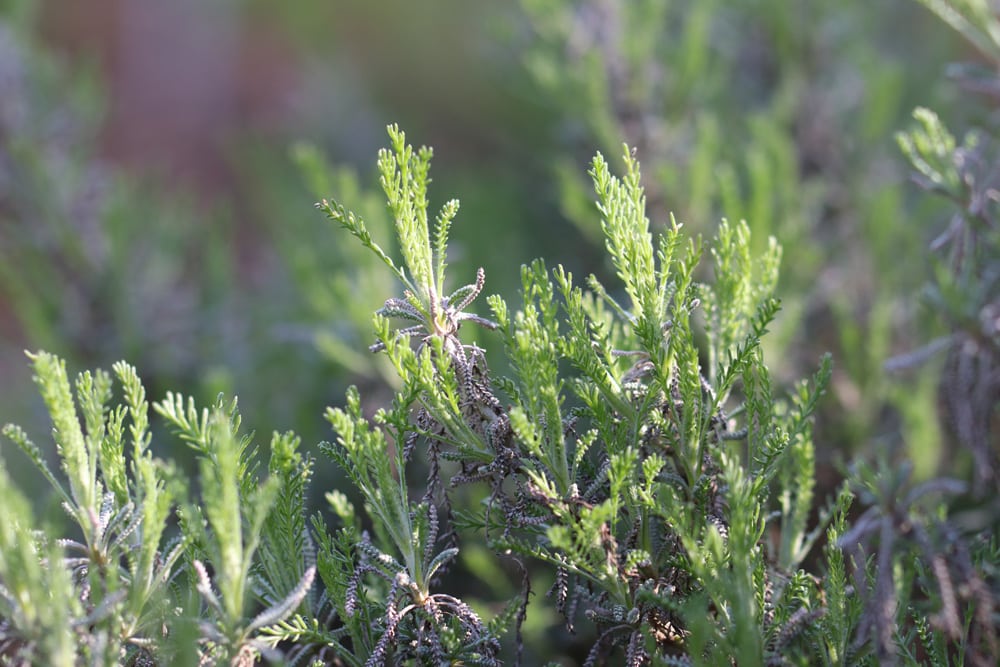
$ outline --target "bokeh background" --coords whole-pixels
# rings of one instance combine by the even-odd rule
[[[595,150],[617,158],[623,141],[638,149],[654,225],[663,225],[671,212],[692,231],[710,237],[720,217],[748,219],[759,247],[773,234],[784,245],[783,314],[773,328],[767,356],[783,384],[812,372],[823,352],[833,351],[837,371],[817,428],[825,490],[832,488],[847,457],[889,444],[903,446],[924,478],[937,472],[949,438],[938,423],[937,360],[893,375],[884,362],[933,340],[939,325],[918,297],[928,273],[927,244],[945,222],[945,209],[912,186],[894,138],[918,105],[934,108],[947,123],[962,126],[987,113],[945,75],[949,62],[976,58],[950,29],[913,0],[810,2],[794,0],[619,0],[488,2],[154,0],[24,1],[0,1],[0,422],[20,422],[42,442],[48,429],[22,350],[45,349],[66,357],[72,373],[126,359],[135,364],[155,400],[171,389],[208,402],[220,392],[239,395],[245,424],[263,434],[294,429],[310,449],[330,435],[321,414],[354,382],[376,402],[393,388],[390,370],[368,351],[371,312],[400,288],[312,205],[330,196],[364,215],[378,238],[390,245],[391,232],[373,165],[388,123],[398,122],[413,143],[434,146],[432,207],[456,196],[463,204],[455,225],[451,275],[457,283],[486,268],[487,288],[516,303],[520,265],[536,257],[615,283],[603,254],[585,170]],[[324,464],[314,485],[318,498],[340,478]],[[5,453],[5,462],[34,480],[26,462]],[[184,461],[184,451],[159,451]]]

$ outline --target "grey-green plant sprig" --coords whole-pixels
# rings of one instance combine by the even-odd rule
[[[457,333],[466,320],[494,330],[496,323],[465,310],[482,291],[486,274],[479,268],[475,281],[444,297],[448,232],[459,207],[457,200],[448,201],[437,216],[432,237],[428,224],[427,189],[431,149],[414,150],[396,126],[388,127],[391,147],[379,152],[378,168],[399,239],[404,267],[398,266],[369,234],[363,221],[336,202],[322,201],[317,206],[371,249],[405,285],[404,298],[389,298],[377,312],[375,323],[377,342],[369,348],[374,352],[386,351],[404,384],[391,410],[377,413],[374,428],[361,414],[356,390],[349,391],[347,409],[332,409],[326,414],[338,435],[338,445],[322,445],[323,450],[336,460],[365,496],[375,535],[362,537],[347,555],[332,546],[326,553],[353,562],[350,586],[338,595],[341,613],[350,628],[363,590],[362,580],[384,600],[384,611],[375,622],[379,637],[369,645],[365,664],[376,665],[410,655],[441,660],[450,655],[483,664],[495,664],[499,646],[491,631],[465,602],[432,588],[437,575],[459,552],[453,545],[440,548],[438,514],[432,492],[442,484],[437,476],[436,443],[450,442],[465,460],[486,464],[494,459],[494,450],[507,437],[506,417],[490,389],[485,360],[479,347],[463,344]],[[425,498],[415,503],[410,500],[405,473],[409,451],[419,435],[431,436],[432,467]],[[389,318],[406,320],[415,324],[391,332]],[[443,521],[450,523],[450,506],[445,498]],[[408,342],[411,336],[421,339],[415,351]],[[466,638],[464,642],[453,641],[456,630]]]
[[[324,199],[316,206],[356,237],[389,267],[405,287],[403,298],[389,298],[377,312],[379,318],[401,319],[416,323],[391,333],[377,320],[377,341],[369,349],[375,352],[386,350],[403,380],[439,375],[433,364],[449,368],[439,377],[446,378],[447,386],[413,396],[423,405],[424,431],[432,430],[439,424],[452,433],[461,432],[463,436],[457,440],[466,455],[476,459],[487,459],[492,446],[503,441],[509,428],[495,397],[489,389],[485,359],[477,346],[464,344],[458,336],[461,323],[469,321],[493,330],[498,323],[465,310],[482,292],[486,275],[481,267],[477,272],[475,281],[458,288],[446,296],[444,290],[448,235],[459,206],[458,200],[449,200],[437,215],[432,236],[428,221],[427,189],[432,151],[425,146],[415,151],[395,124],[387,128],[391,146],[379,151],[378,166],[380,181],[393,216],[405,268],[397,265],[371,236],[362,220],[336,201]],[[418,356],[410,355],[408,349],[392,345],[389,338],[419,337]],[[478,453],[469,449],[471,442],[479,442]],[[442,394],[453,384],[455,389],[450,395]],[[435,358],[420,359],[421,352]],[[437,383],[429,382],[422,386],[429,388]]]
[[[36,645],[35,660],[67,665],[65,649],[73,634],[89,626],[88,632],[75,638],[79,651],[97,664],[112,664],[120,650],[141,651],[162,642],[168,588],[173,582],[185,541],[164,538],[166,522],[184,489],[169,468],[151,456],[146,393],[133,366],[121,362],[114,365],[114,376],[124,395],[122,404],[110,405],[115,382],[105,371],[80,373],[73,394],[63,360],[47,352],[30,354],[37,383],[52,417],[60,464],[68,487],[50,470],[38,448],[19,427],[7,425],[3,434],[15,443],[40,470],[80,530],[81,538],[54,540],[23,532],[18,547],[0,546],[0,582],[13,594],[7,600],[9,607],[0,606],[0,617],[6,619],[3,635]],[[8,488],[11,498],[7,517],[16,532],[29,528],[30,511],[17,505],[16,489]],[[27,549],[32,549],[43,564],[48,563],[38,578],[24,559],[14,569],[11,558]],[[26,595],[28,589],[44,581],[46,593]]]
[[[463,310],[481,293],[485,278],[483,270],[479,269],[475,282],[461,287],[447,296],[444,292],[447,246],[450,227],[459,209],[459,200],[448,200],[436,217],[432,239],[428,221],[427,187],[430,181],[428,174],[433,151],[424,146],[416,151],[406,143],[406,136],[395,124],[388,127],[391,147],[379,150],[378,165],[380,180],[393,216],[405,267],[398,266],[370,235],[363,220],[335,201],[324,199],[316,206],[355,236],[387,265],[405,286],[404,298],[389,298],[379,312],[386,317],[407,319],[419,324],[399,331],[399,335],[410,336],[423,332],[427,336],[437,336],[452,343],[462,321],[470,320],[493,329],[496,324]],[[385,341],[380,341],[370,348],[376,352],[384,348]]]
[[[283,493],[295,494],[294,478],[288,474],[294,465],[294,448],[298,443],[292,434],[274,434],[270,448],[274,455],[272,475],[262,481],[255,473],[255,449],[251,446],[252,434],[240,434],[241,419],[235,398],[227,407],[221,396],[211,409],[198,410],[193,400],[171,393],[153,408],[170,423],[175,432],[198,453],[201,484],[201,504],[188,503],[182,508],[181,527],[195,547],[189,554],[190,564],[189,577],[208,614],[198,625],[205,645],[203,659],[250,666],[261,654],[278,657],[261,631],[290,617],[308,595],[315,575],[315,565],[306,562],[311,557],[303,525],[296,520],[296,514],[285,511],[285,526],[269,525],[268,520]],[[256,557],[264,539],[269,548],[276,532],[285,532],[285,540],[297,545],[300,552],[283,555],[283,568],[272,552],[262,568]],[[248,618],[256,570],[262,569],[261,596],[269,604],[252,618]]]

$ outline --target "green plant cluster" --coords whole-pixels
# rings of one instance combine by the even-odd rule
[[[920,256],[920,240],[933,219],[908,204],[898,183],[904,177],[888,137],[904,122],[916,94],[926,105],[936,92],[925,75],[917,83],[909,78],[935,65],[923,62],[935,45],[928,40],[905,54],[905,68],[892,55],[899,24],[919,24],[914,2],[807,4],[775,0],[626,2],[521,0],[530,28],[523,59],[537,90],[558,113],[564,139],[547,159],[558,182],[561,211],[585,234],[600,244],[586,185],[576,164],[594,146],[614,157],[622,137],[644,157],[644,182],[654,219],[666,220],[668,210],[693,230],[708,235],[717,218],[745,219],[751,227],[754,253],[764,252],[769,236],[780,238],[790,257],[783,268],[781,289],[785,313],[766,342],[774,375],[785,384],[806,373],[817,357],[830,350],[838,360],[837,380],[820,416],[847,457],[866,448],[870,434],[887,428],[885,413],[895,412],[909,433],[931,432],[919,415],[932,413],[934,374],[926,368],[902,396],[892,391],[880,366],[896,347],[919,343],[910,338],[916,318],[903,297],[922,276],[918,264],[897,261],[900,255]],[[930,477],[941,454],[940,439],[919,434],[906,442],[912,457],[920,461],[919,476]],[[906,220],[906,233],[893,226],[895,220]]]
[[[25,430],[8,424],[2,434],[21,451],[0,461],[0,665],[210,665],[556,664],[703,665],[995,665],[1000,661],[999,548],[1000,244],[997,128],[990,113],[998,86],[1000,25],[985,0],[920,0],[961,34],[986,64],[950,67],[976,129],[952,134],[962,122],[921,107],[898,141],[919,185],[941,204],[929,214],[905,201],[879,140],[901,125],[915,84],[923,105],[938,108],[932,79],[911,47],[905,72],[884,55],[895,47],[874,26],[896,22],[901,3],[791,6],[786,0],[633,2],[521,0],[529,35],[519,55],[565,142],[539,151],[556,178],[563,213],[601,254],[607,271],[582,277],[538,259],[521,267],[519,297],[509,297],[494,257],[475,257],[452,230],[460,205],[448,200],[432,220],[429,148],[414,149],[395,125],[377,164],[385,200],[305,144],[292,151],[303,175],[321,210],[360,242],[333,232],[318,240],[308,215],[289,221],[279,182],[295,171],[273,157],[250,205],[281,211],[269,236],[282,268],[268,275],[271,298],[234,299],[235,227],[202,232],[193,208],[153,195],[95,157],[99,113],[93,89],[66,75],[27,34],[35,3],[4,3],[0,28],[0,292],[31,345],[60,351],[28,355],[53,428],[53,442],[36,446]],[[145,395],[169,386],[240,387],[248,423],[267,424],[294,406],[299,434],[311,443],[318,403],[344,387],[331,365],[354,377],[343,403],[325,412],[335,438],[308,449],[294,433],[275,433],[264,446],[245,428],[235,399],[219,398],[203,409],[175,392],[150,405]],[[491,213],[476,226],[497,250],[509,185],[490,177]],[[39,513],[37,495],[17,472],[25,458],[41,473],[63,513]],[[133,359],[70,380],[65,365],[88,365],[113,353]],[[914,261],[930,223],[940,226],[930,246],[930,276]],[[923,319],[904,291],[922,279]],[[470,178],[462,216],[468,219],[477,181]],[[328,361],[294,364],[289,349]],[[595,145],[609,155],[578,166]],[[326,499],[325,513],[312,514],[310,496]],[[831,475],[831,462],[862,454]],[[293,376],[297,391],[275,391]]]
[[[539,260],[522,268],[522,302],[513,308],[497,295],[488,297],[492,320],[469,309],[485,287],[485,273],[449,293],[446,286],[448,236],[459,202],[448,201],[432,221],[428,209],[430,149],[415,150],[393,125],[378,163],[403,261],[385,252],[361,219],[340,202],[324,200],[316,206],[370,249],[404,287],[376,313],[373,352],[387,356],[400,381],[391,404],[372,413],[352,387],[344,407],[327,409],[336,440],[318,447],[345,471],[361,506],[337,488],[326,493],[336,524],[306,516],[305,495],[313,464],[293,433],[274,434],[263,453],[242,427],[234,399],[198,411],[192,400],[170,393],[152,408],[198,459],[197,484],[184,480],[173,465],[152,457],[148,401],[133,366],[80,374],[72,387],[62,361],[46,352],[29,355],[51,419],[62,475],[56,476],[23,430],[9,425],[3,432],[42,470],[74,525],[71,538],[38,522],[24,494],[0,467],[0,491],[7,508],[0,520],[0,652],[6,664],[257,664],[260,660],[314,665],[479,664],[526,662],[523,625],[549,599],[565,629],[589,638],[582,663],[648,665],[808,664],[918,664],[925,654],[977,664],[997,655],[989,585],[980,573],[998,545],[986,541],[960,557],[933,557],[942,529],[956,554],[963,544],[942,521],[944,481],[906,491],[906,476],[859,467],[856,484],[878,502],[854,524],[846,515],[854,497],[847,486],[827,502],[814,502],[815,456],[811,417],[832,373],[829,356],[787,396],[774,390],[760,344],[780,306],[775,294],[781,250],[773,240],[755,257],[747,225],[723,222],[709,247],[711,281],[696,280],[703,245],[674,223],[654,236],[647,216],[639,163],[626,147],[624,175],[616,176],[599,153],[590,168],[607,251],[621,284],[608,289],[592,276],[580,284],[560,266],[551,271]],[[483,547],[508,571],[520,573],[520,593],[476,607],[450,590],[449,570],[474,548]],[[484,350],[463,340],[462,325],[471,322],[501,338],[511,376],[493,377]],[[914,590],[925,592],[889,611],[898,624],[868,626],[873,604]],[[905,549],[881,548],[873,562],[866,544],[871,534],[927,551],[929,559],[908,559]],[[545,597],[531,587],[539,571],[552,583]],[[963,567],[960,591],[945,589],[954,567]],[[903,567],[902,583],[879,575]]]

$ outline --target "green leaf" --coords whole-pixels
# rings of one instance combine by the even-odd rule
[[[35,372],[34,379],[40,390],[54,425],[54,434],[63,469],[69,481],[71,495],[79,514],[78,518],[87,540],[91,539],[96,528],[91,520],[84,518],[88,509],[96,515],[97,502],[101,492],[97,481],[98,447],[89,448],[78,418],[63,360],[45,352],[27,354],[33,363]],[[89,379],[81,383],[95,391],[89,392],[82,388],[81,393],[88,394],[90,419],[94,419],[95,401],[99,399],[101,388],[94,389]]]

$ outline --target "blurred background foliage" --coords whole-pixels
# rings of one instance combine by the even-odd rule
[[[616,157],[623,141],[637,148],[654,224],[663,225],[671,212],[690,229],[711,236],[720,218],[747,219],[760,245],[772,234],[785,246],[780,294],[786,307],[767,344],[776,379],[807,376],[825,351],[833,351],[837,370],[816,431],[825,472],[820,493],[833,489],[838,461],[888,443],[903,443],[922,479],[938,472],[948,440],[937,423],[939,359],[890,374],[884,363],[935,338],[941,325],[916,298],[930,271],[926,248],[947,217],[946,206],[907,184],[909,168],[893,140],[917,105],[933,108],[950,127],[988,119],[996,110],[967,104],[967,94],[944,76],[950,62],[977,58],[950,28],[913,0],[806,3],[789,0],[523,0],[519,3],[363,1],[279,3],[267,0],[91,0],[87,2],[0,0],[0,420],[45,429],[22,350],[44,348],[67,358],[71,368],[106,367],[124,357],[137,366],[155,399],[171,388],[208,403],[220,391],[239,395],[245,422],[260,431],[295,429],[308,444],[328,437],[321,415],[354,382],[368,396],[387,395],[393,379],[382,359],[369,353],[371,313],[400,288],[311,204],[331,194],[364,217],[379,240],[388,241],[390,221],[375,179],[374,160],[388,122],[398,122],[414,141],[436,149],[431,207],[457,196],[463,205],[452,233],[456,281],[484,266],[488,291],[514,297],[522,264],[540,255],[579,274],[612,275],[599,249],[599,220],[586,184],[585,168],[595,149]],[[317,498],[337,482],[328,469],[313,484]],[[489,564],[470,549],[464,566],[474,571]],[[499,343],[477,333],[487,348]]]

